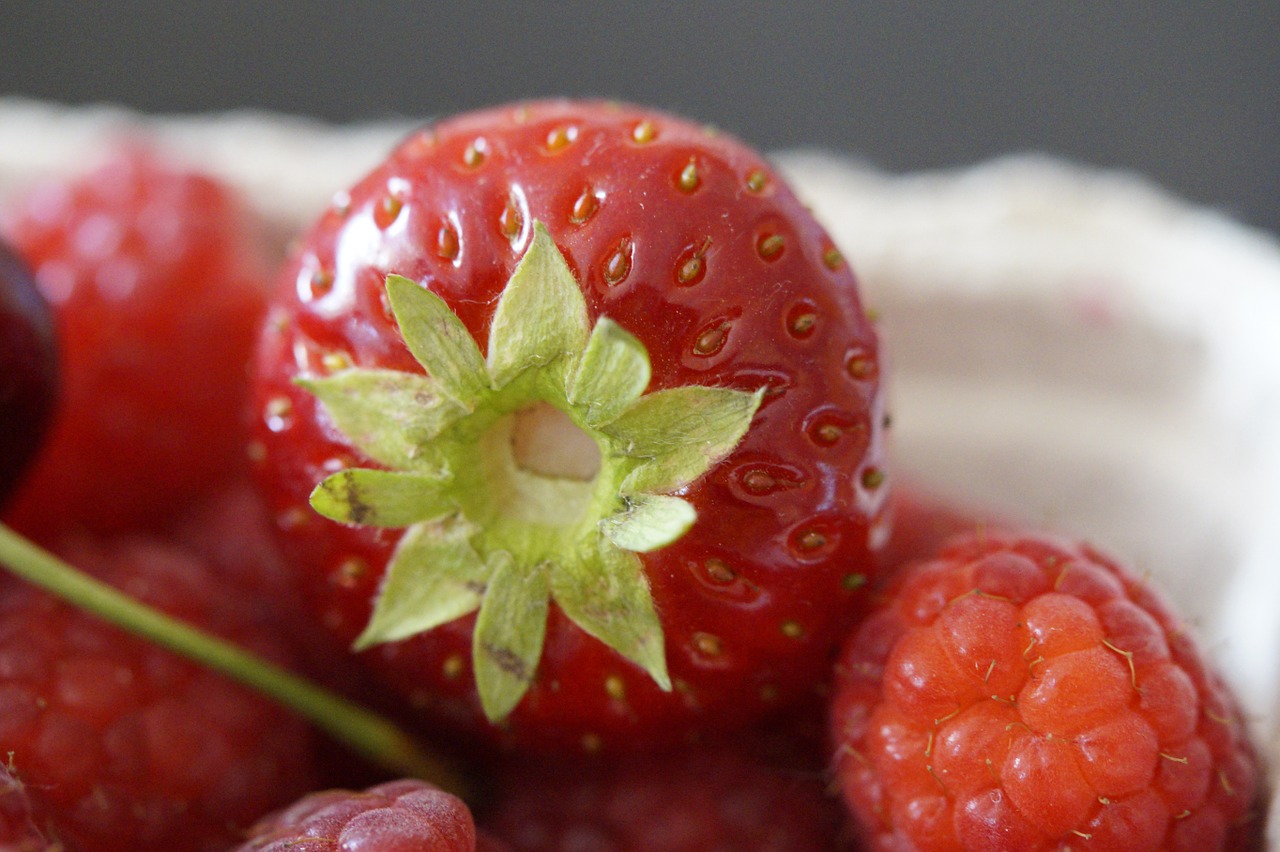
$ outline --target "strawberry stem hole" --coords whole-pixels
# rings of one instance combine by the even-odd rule
[[[536,401],[505,415],[492,425],[482,439],[480,451],[484,470],[485,487],[475,494],[487,494],[491,509],[508,520],[558,529],[577,528],[592,505],[602,465],[601,453],[596,440],[578,426],[563,411],[544,401]],[[481,518],[487,513],[482,509],[474,515]]]
[[[587,483],[593,482],[601,468],[601,453],[594,439],[575,424],[566,413],[548,403],[540,402],[516,412],[511,436],[513,457],[519,468],[530,473],[550,478],[571,480]]]

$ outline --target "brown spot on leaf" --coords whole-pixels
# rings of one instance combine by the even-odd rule
[[[490,643],[481,643],[481,649],[502,671],[522,683],[531,683],[533,673],[530,668],[518,654],[507,648],[497,646]]]
[[[349,516],[353,524],[364,525],[372,515],[375,509],[363,499],[355,479],[355,471],[349,469],[337,474],[334,481],[334,485],[328,489],[337,492],[333,495],[339,498],[347,507]]]

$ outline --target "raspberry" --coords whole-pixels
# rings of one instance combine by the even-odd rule
[[[214,490],[184,512],[166,534],[187,549],[199,553],[212,570],[241,593],[238,606],[258,618],[269,620],[274,633],[288,640],[294,654],[293,667],[301,675],[372,710],[404,722],[407,712],[402,701],[377,684],[361,662],[304,612],[291,564],[280,553],[272,532],[273,520],[253,486],[245,479]],[[385,778],[385,771],[369,765],[366,759],[330,741],[315,755],[323,786],[363,787]]]
[[[33,821],[30,799],[22,783],[16,779],[4,765],[0,764],[0,848],[9,852],[48,852],[50,845]]]
[[[263,307],[268,270],[251,217],[227,187],[212,178],[168,164],[147,148],[135,146],[115,152],[101,168],[67,181],[41,184],[4,215],[0,227],[33,271],[40,290],[53,308],[63,391],[49,437],[8,511],[8,524],[45,542],[55,540],[60,528],[77,527],[96,532],[118,532],[139,527],[154,528],[206,486],[243,467],[245,373]]]
[[[237,852],[405,852],[504,852],[506,845],[476,830],[469,809],[460,799],[423,782],[407,779],[385,783],[363,791],[331,790],[309,794],[294,804],[267,817],[251,830],[247,842],[237,848]]]
[[[0,582],[0,755],[8,755],[12,772],[25,786],[36,824],[66,847],[104,852],[147,849],[198,850],[221,848],[266,812],[300,794],[312,781],[307,727],[277,705],[238,684],[124,632],[27,585],[6,578]],[[68,561],[154,607],[279,662],[285,662],[286,650],[271,632],[248,618],[233,589],[194,555],[155,539],[124,538],[110,542],[68,541],[60,548]]]
[[[878,850],[999,849],[1182,850],[1244,849],[1257,838],[1261,772],[1235,701],[1157,595],[1115,562],[1084,545],[1033,535],[982,533],[955,538],[934,558],[899,575],[841,653],[831,720],[839,784],[868,841]]]

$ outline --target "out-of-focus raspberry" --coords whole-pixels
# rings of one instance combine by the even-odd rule
[[[71,848],[101,852],[149,850],[208,850],[224,848],[265,813],[299,795],[313,783],[310,732],[299,719],[253,691],[9,577],[0,577],[0,754],[26,791],[35,824],[52,840]],[[234,589],[195,555],[158,540],[127,538],[111,542],[67,541],[59,549],[69,562],[158,609],[283,664],[291,661],[287,646],[240,601]]]
[[[467,805],[461,799],[423,782],[407,779],[381,784],[363,791],[334,790],[312,793],[261,821],[250,833],[247,842],[236,848],[238,852],[507,852],[507,846],[482,832],[477,832]]]

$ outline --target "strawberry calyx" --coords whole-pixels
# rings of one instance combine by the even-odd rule
[[[651,367],[644,344],[606,316],[591,324],[581,288],[545,226],[535,221],[530,244],[500,296],[484,354],[448,304],[424,286],[394,274],[385,281],[390,306],[409,350],[426,374],[356,367],[296,380],[324,405],[338,430],[381,468],[349,468],[330,475],[313,490],[311,504],[320,514],[341,523],[405,529],[389,563],[368,624],[354,643],[357,650],[408,638],[478,610],[472,650],[477,689],[487,717],[498,722],[517,705],[534,680],[552,600],[579,627],[646,671],[663,690],[670,690],[661,626],[638,554],[663,548],[682,537],[696,521],[695,508],[677,494],[737,447],[750,425],[764,392],[694,385],[647,392]]]

